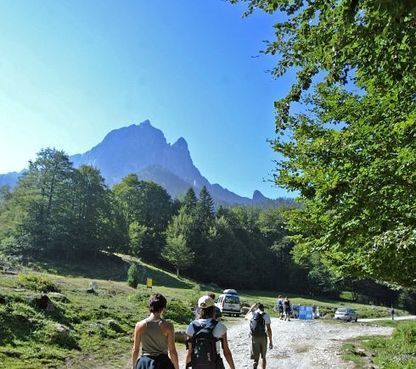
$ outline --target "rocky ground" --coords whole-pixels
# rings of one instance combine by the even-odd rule
[[[388,335],[392,333],[392,328],[372,326],[357,323],[333,323],[316,320],[312,321],[304,321],[294,320],[287,322],[272,318],[272,325],[274,348],[267,353],[268,369],[344,369],[351,368],[351,363],[347,363],[342,360],[340,352],[342,342],[353,337],[367,335]],[[248,335],[248,321],[243,321],[230,327],[228,335],[235,363],[237,369],[252,368],[252,362],[249,357],[250,347],[249,349],[250,339]]]
[[[392,334],[392,328],[358,323],[336,322],[315,320],[311,321],[292,320],[288,323],[272,317],[272,327],[274,348],[267,353],[267,369],[352,369],[354,364],[343,361],[341,357],[341,348],[343,341],[359,336],[372,335],[388,335]],[[237,369],[252,368],[252,360],[250,360],[250,342],[248,322],[242,319],[236,319],[227,323],[229,341],[235,364]],[[119,368],[128,369],[132,367],[127,363],[129,359],[129,353],[125,353],[119,358],[126,363]],[[179,350],[180,368],[184,369],[184,350]],[[110,367],[96,366],[90,364],[85,367],[96,369],[110,369]]]

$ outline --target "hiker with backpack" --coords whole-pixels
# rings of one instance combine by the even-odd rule
[[[251,357],[254,361],[253,365],[253,369],[257,369],[259,361],[260,355],[262,359],[262,369],[266,369],[266,361],[267,343],[267,339],[269,339],[269,349],[273,348],[271,324],[271,320],[269,315],[264,311],[264,305],[260,303],[252,305],[249,311],[246,315],[245,318],[250,320],[250,332],[252,340]]]
[[[132,369],[179,369],[178,356],[175,345],[175,339],[174,328],[172,324],[164,320],[162,316],[166,308],[167,303],[166,298],[162,295],[157,293],[150,298],[149,305],[149,309],[150,313],[149,317],[137,323],[134,332],[134,341],[132,351]],[[138,359],[140,347],[142,352],[140,358]]]
[[[281,321],[283,318],[283,311],[284,313],[283,304],[283,299],[281,295],[278,295],[278,298],[276,302],[275,311],[278,312]]]
[[[235,369],[233,358],[228,345],[227,330],[224,324],[214,319],[215,309],[214,300],[209,296],[202,296],[198,301],[198,306],[200,317],[190,323],[186,330],[188,338],[186,356],[185,355],[186,368],[199,369],[225,369],[224,364],[220,354],[221,348],[228,364],[231,369]]]
[[[291,314],[292,310],[292,307],[289,299],[287,298],[289,297],[285,297],[284,302],[283,300],[284,316],[284,320],[290,321]]]

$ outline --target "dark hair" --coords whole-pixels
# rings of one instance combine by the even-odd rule
[[[257,306],[258,309],[262,311],[264,311],[264,305],[262,303],[258,303]]]
[[[166,309],[167,302],[166,298],[162,295],[158,293],[157,293],[152,296],[151,297],[149,301],[149,309],[151,313],[157,313],[161,312],[165,307]]]
[[[215,299],[215,294],[211,292],[212,293],[208,293],[208,296],[212,298],[214,301]]]
[[[213,318],[214,314],[214,306],[210,306],[212,307],[204,308],[200,308],[199,310],[199,314],[201,319],[206,319]]]

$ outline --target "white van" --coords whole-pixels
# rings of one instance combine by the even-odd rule
[[[231,316],[235,315],[236,317],[240,316],[241,312],[241,305],[239,296],[236,290],[232,289],[226,289],[218,298],[216,305],[220,310],[222,314],[227,314]]]

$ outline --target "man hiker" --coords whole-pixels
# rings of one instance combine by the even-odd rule
[[[259,361],[260,355],[262,359],[262,369],[266,369],[267,338],[269,339],[269,349],[273,349],[271,322],[270,316],[264,311],[264,305],[260,303],[252,305],[249,311],[246,315],[245,318],[250,320],[250,330],[252,341],[251,357],[254,361],[253,365],[253,369],[257,369]]]
[[[199,318],[191,322],[187,328],[186,333],[188,337],[187,344],[187,349],[185,358],[186,368],[199,369],[225,369],[224,364],[220,354],[222,348],[223,354],[230,368],[235,369],[233,358],[228,343],[227,334],[227,330],[224,324],[214,319],[215,309],[214,300],[208,295],[202,297],[198,300]]]
[[[275,311],[278,312],[281,321],[283,318],[283,299],[281,295],[278,295],[278,298],[276,302]]]
[[[391,319],[394,320],[395,311],[393,306],[392,304],[390,312],[391,314]]]
[[[289,299],[287,298],[289,297],[285,297],[284,302],[283,300],[284,316],[284,320],[290,321],[291,309],[291,304]]]

